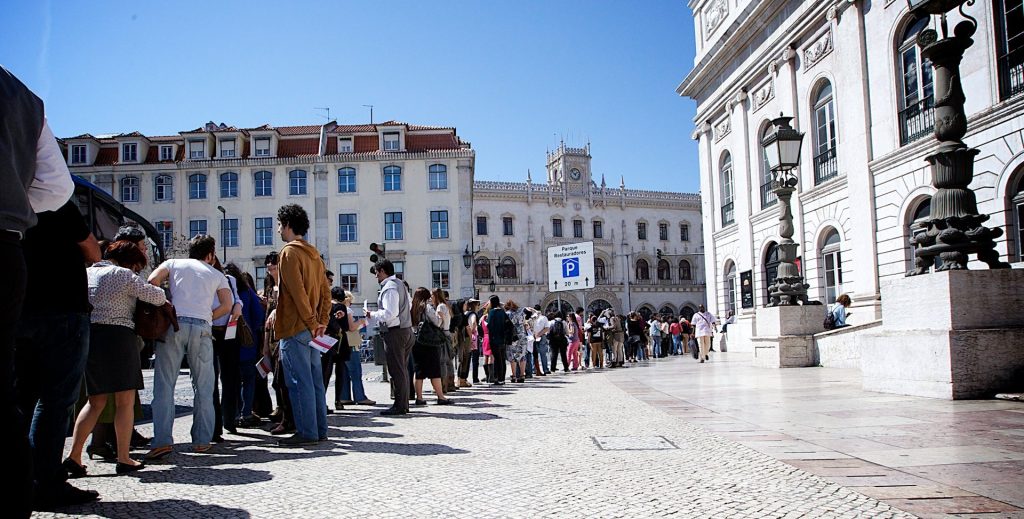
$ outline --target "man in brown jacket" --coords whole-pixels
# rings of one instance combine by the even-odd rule
[[[308,345],[312,339],[325,333],[331,306],[324,265],[317,249],[303,239],[309,228],[309,217],[303,208],[295,204],[288,204],[278,210],[278,230],[286,244],[280,253],[279,274],[280,284],[274,331],[280,342],[280,353],[297,433],[279,441],[282,446],[310,445],[327,439],[327,412],[321,364],[321,352]]]

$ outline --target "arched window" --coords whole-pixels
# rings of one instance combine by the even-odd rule
[[[431,190],[444,190],[448,188],[447,170],[446,166],[441,164],[434,164],[429,166],[428,177],[428,188]]]
[[[601,299],[596,299],[588,303],[587,310],[587,315],[598,314],[602,312],[607,309],[612,308],[612,305],[605,300]]]
[[[930,24],[930,15],[922,15],[911,20],[905,27],[897,44],[897,63],[899,107],[900,143],[904,145],[923,137],[932,131],[934,127],[933,106],[934,108],[933,72],[931,62],[921,56],[921,50],[916,39],[917,34]]]
[[[686,260],[680,260],[678,267],[678,276],[680,280],[692,280],[692,274],[691,267],[690,263]]]
[[[207,175],[197,173],[189,176],[189,199],[207,199]]]
[[[906,230],[909,236],[915,237],[923,234],[928,230],[921,225],[918,225],[919,221],[925,221],[930,215],[931,197],[929,196],[921,200],[913,211]],[[911,247],[908,262],[908,269],[915,269],[915,250]],[[937,268],[942,265],[940,257],[937,254],[934,258],[933,268]]]
[[[173,177],[169,175],[158,175],[155,180],[155,201],[173,201]]]
[[[822,271],[822,285],[824,289],[824,297],[826,305],[834,303],[841,290],[842,280],[842,267],[841,263],[840,238],[839,233],[834,229],[830,229],[825,236],[820,251],[820,264]]]
[[[1001,99],[1004,100],[1024,92],[1024,48],[1021,43],[1024,39],[1024,6],[1020,0],[997,0],[992,2],[995,12],[997,59]]]
[[[509,256],[506,256],[501,259],[496,269],[498,278],[505,280],[515,280],[517,277],[517,268],[515,259]]]
[[[354,193],[357,191],[356,176],[356,170],[351,167],[346,167],[338,169],[338,193]]]
[[[477,283],[486,283],[492,281],[491,263],[490,259],[480,257],[475,259],[474,266],[474,278]]]
[[[1011,210],[1008,214],[1008,233],[1009,241],[1013,244],[1008,247],[1008,252],[1009,260],[1019,262],[1024,261],[1024,169],[1017,171],[1016,188],[1012,188],[1006,197]],[[1010,246],[1013,250],[1009,250]]]
[[[765,150],[763,146],[759,146],[761,149],[761,183],[760,187],[761,203],[761,208],[764,209],[777,203],[777,196],[774,191],[772,183],[773,177],[773,173]],[[761,133],[761,142],[766,137],[774,132],[773,127],[770,122],[766,122]]]
[[[388,166],[383,169],[384,191],[388,192],[391,191],[401,191],[402,187],[401,168],[397,166]]]
[[[269,171],[259,171],[254,174],[255,197],[268,197],[273,196],[272,187],[272,173]]]
[[[722,225],[725,226],[734,223],[733,188],[733,175],[731,155],[726,151],[722,158],[720,167],[721,187],[721,199]]]
[[[649,321],[654,313],[654,309],[647,305],[642,305],[637,311],[641,316],[645,322]]]
[[[690,306],[683,306],[680,312],[681,317],[686,319],[686,320],[690,321],[695,313],[695,309]]]
[[[836,127],[832,85],[825,80],[818,88],[814,103],[815,139],[815,156],[814,160],[815,174],[815,186],[838,175],[836,156]]]
[[[664,259],[660,259],[657,264],[657,274],[658,280],[665,281],[670,280],[670,265],[668,261]]]
[[[594,262],[595,279],[595,283],[601,283],[607,280],[607,276],[605,263],[603,259],[595,257]]]
[[[675,315],[675,311],[671,306],[667,305],[665,305],[659,310],[659,314],[660,314],[664,317],[671,317]]]
[[[121,189],[121,196],[122,202],[139,202],[140,190],[139,178],[135,176],[126,176],[121,179],[120,187]]]
[[[736,285],[736,268],[734,263],[731,261],[726,264],[724,279],[724,292],[725,302],[724,306],[727,312],[735,312],[737,308],[737,302],[736,298],[737,294]]]
[[[641,281],[650,280],[650,268],[648,262],[644,259],[639,259],[636,263],[636,280]]]
[[[220,174],[220,198],[238,198],[238,174],[233,172],[228,172]]]
[[[779,263],[780,263],[778,246],[775,242],[771,242],[766,251],[763,265],[765,277],[763,283],[765,298],[764,300],[766,305],[770,302],[769,286],[773,284],[777,276]]]
[[[302,196],[307,195],[307,172],[303,170],[299,169],[289,172],[289,195],[298,196]]]

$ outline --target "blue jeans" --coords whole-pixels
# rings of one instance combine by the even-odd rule
[[[156,342],[154,347],[155,357],[152,410],[154,429],[153,448],[173,445],[173,423],[175,415],[174,392],[183,357],[187,354],[194,398],[191,437],[193,446],[207,445],[211,442],[215,420],[215,413],[213,399],[215,379],[213,343],[211,324],[203,319],[187,317],[178,317],[180,329],[176,333],[171,327],[162,342]]]
[[[280,354],[283,366],[283,372],[291,403],[297,434],[309,441],[327,437],[328,427],[327,422],[326,401],[321,361],[321,352],[308,345],[312,338],[308,329],[297,334],[280,340]]]
[[[652,357],[657,358],[661,356],[661,335],[652,336]]]
[[[34,479],[42,492],[56,488],[68,478],[61,464],[69,418],[69,411],[77,401],[88,355],[90,322],[88,313],[59,313],[44,315],[23,315],[19,323],[16,339],[16,371],[18,404],[23,415],[31,418],[29,438],[34,469]]]
[[[636,360],[644,360],[646,351],[643,341],[640,341],[636,347]]]
[[[678,355],[682,354],[682,344],[680,335],[672,335],[673,350],[672,354]]]
[[[345,363],[346,369],[341,371],[341,379],[338,383],[342,386],[341,392],[342,396],[342,400],[348,400],[361,401],[367,399],[362,379],[361,354],[357,351],[353,351]]]
[[[545,369],[545,362],[550,359],[550,350],[548,338],[545,336],[539,341],[535,343],[535,348],[537,348],[541,366],[534,366],[540,372],[550,373],[550,370]]]
[[[242,402],[240,414],[241,418],[245,419],[251,416],[252,412],[257,380],[259,376],[255,364],[256,360],[245,360],[240,363],[241,391]]]

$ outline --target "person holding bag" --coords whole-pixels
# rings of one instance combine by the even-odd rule
[[[266,316],[264,308],[260,299],[244,274],[236,264],[230,262],[225,268],[226,273],[235,278],[238,298],[242,301],[242,316],[237,319],[239,352],[238,356],[240,396],[241,405],[237,427],[257,427],[263,421],[253,413],[257,381],[259,377],[256,366],[258,349]],[[225,386],[225,398],[229,389]]]
[[[367,398],[363,384],[360,347],[362,341],[362,337],[350,310],[354,297],[350,291],[343,291],[343,301],[342,308],[346,315],[342,319],[342,334],[345,345],[350,351],[344,369],[339,372],[335,387],[336,393],[336,407],[353,404],[369,406],[375,406],[376,402]]]
[[[427,405],[423,397],[423,379],[429,379],[437,399],[437,405],[453,405],[453,401],[445,397],[442,386],[442,348],[447,348],[447,341],[442,326],[442,319],[435,305],[435,299],[425,287],[418,287],[415,292],[412,299],[411,315],[413,323],[417,323],[417,329],[416,338],[412,352],[415,365],[415,381],[416,405]]]

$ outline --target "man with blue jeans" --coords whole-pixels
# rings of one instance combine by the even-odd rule
[[[208,452],[213,435],[215,416],[213,397],[215,384],[212,321],[231,312],[233,307],[233,296],[226,277],[214,268],[216,245],[214,238],[206,235],[196,235],[189,243],[189,259],[175,259],[164,261],[149,277],[149,283],[160,287],[167,280],[170,290],[170,299],[176,310],[179,326],[179,330],[169,329],[162,342],[154,343],[155,357],[152,410],[154,427],[153,448],[146,454],[146,459],[159,459],[173,452],[174,391],[183,356],[187,355],[194,394],[193,421],[191,432],[193,451],[199,453]],[[210,301],[219,300],[219,305],[212,311]],[[241,311],[240,307],[235,307],[234,320]]]
[[[331,303],[325,267],[318,250],[303,239],[309,228],[309,220],[306,211],[296,203],[280,207],[277,215],[279,234],[286,243],[280,254],[279,274],[280,280],[277,313],[274,326],[276,336],[280,338],[280,350],[286,386],[289,392],[297,433],[278,442],[282,446],[310,445],[327,439],[327,411],[320,351],[310,346],[311,339],[325,335],[330,315]]]

